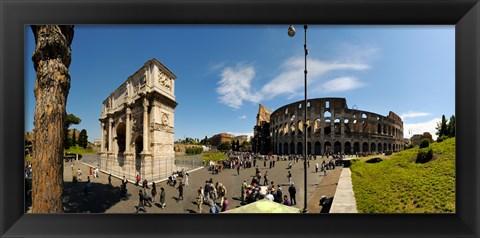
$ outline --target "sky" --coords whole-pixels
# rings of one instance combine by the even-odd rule
[[[155,58],[175,74],[175,95],[178,105],[175,110],[174,123],[175,140],[188,137],[201,139],[223,132],[239,135],[252,135],[259,103],[273,110],[288,104],[304,99],[304,25],[294,25],[297,31],[294,37],[287,36],[288,25],[76,25],[72,45],[72,61],[70,66],[71,86],[67,101],[67,113],[72,113],[81,119],[81,123],[69,128],[86,129],[89,142],[100,138],[100,118],[103,100],[149,60]],[[448,120],[455,112],[455,29],[454,25],[442,26],[369,26],[309,25],[307,32],[308,98],[337,97],[346,97],[348,107],[380,114],[386,116],[391,110],[401,117],[404,123],[404,137],[409,138],[414,134],[430,132],[435,139],[435,127],[444,114]],[[25,26],[25,131],[32,131],[35,100],[33,91],[36,75],[31,58],[36,44],[30,26]]]

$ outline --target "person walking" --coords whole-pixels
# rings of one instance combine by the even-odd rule
[[[198,211],[198,213],[202,213],[202,207],[204,200],[204,195],[202,193],[202,189],[198,189],[198,194],[196,200]]]
[[[281,187],[279,183],[276,193],[277,202],[279,203],[283,203],[283,192]]]
[[[143,192],[144,200],[144,204],[147,205],[147,203],[150,208],[152,205],[150,201],[151,201],[151,198],[149,197],[148,188],[145,186],[143,186]]]
[[[240,165],[237,165],[237,169],[236,167],[237,171],[237,175],[241,174],[240,173]]]
[[[156,201],[156,197],[157,191],[155,182],[153,182],[152,185],[151,193],[152,195],[152,202],[155,202]]]
[[[318,173],[319,165],[317,162],[315,165],[315,169],[316,173]]]
[[[266,171],[264,177],[264,182],[263,184],[264,186],[268,185],[269,180],[268,179],[268,171]]]
[[[144,205],[144,197],[143,193],[141,189],[139,189],[139,204],[138,204],[136,213],[139,213],[142,209],[146,214],[146,209]]]
[[[179,187],[178,185],[177,189],[179,192],[179,194],[177,202],[180,200],[183,200],[183,183],[181,182],[179,182]]]
[[[325,164],[323,167],[324,176],[328,175],[327,174],[327,167]]]
[[[185,186],[188,187],[189,185],[189,174],[187,173],[185,173]]]
[[[223,212],[229,210],[229,201],[227,197],[225,197],[225,198],[222,205],[221,211]]]
[[[220,199],[220,204],[223,208],[223,203],[226,195],[227,193],[226,187],[221,183],[219,185],[219,192],[218,190]]]
[[[112,185],[111,178],[112,177],[111,174],[109,174],[108,179],[109,186],[110,185]]]
[[[77,173],[78,181],[82,181],[82,172],[80,168],[78,168]]]
[[[242,184],[241,188],[242,202],[245,202],[246,201],[247,187],[246,179],[245,178]]]
[[[289,182],[287,183],[292,184],[291,179],[292,175],[290,171],[289,170],[287,175],[288,181]]]
[[[165,200],[166,196],[165,195],[165,191],[163,187],[161,187],[160,190],[160,195],[159,202],[160,200],[160,205],[162,209],[165,208],[166,205]]]
[[[291,182],[291,184],[288,190],[290,195],[290,200],[292,205],[296,205],[296,189],[293,182],[292,184]]]

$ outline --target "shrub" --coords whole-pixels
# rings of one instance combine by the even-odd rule
[[[423,139],[420,144],[419,147],[420,148],[425,148],[429,147],[429,143],[430,143],[428,139]]]
[[[415,145],[413,144],[409,144],[409,147],[408,145],[407,149],[411,149],[415,147]]]
[[[431,149],[427,150],[429,151],[425,150],[419,150],[417,154],[416,163],[426,163],[430,161],[433,157],[433,150]]]
[[[186,154],[191,155],[199,154],[203,152],[203,148],[201,147],[188,147],[190,148],[186,148]]]
[[[442,142],[447,139],[449,138],[446,136],[442,136],[437,138],[437,142]]]
[[[365,161],[367,163],[377,163],[383,161],[381,158],[375,157],[376,158],[372,158]]]

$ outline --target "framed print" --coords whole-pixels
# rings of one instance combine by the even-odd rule
[[[480,35],[480,6],[478,1],[447,2],[437,1],[285,1],[234,1],[102,1],[48,2],[40,1],[18,2],[2,1],[1,52],[1,174],[1,234],[6,237],[53,236],[161,236],[197,237],[216,236],[325,236],[353,237],[372,236],[429,237],[479,237],[478,156],[478,111]],[[437,99],[433,96],[423,99],[426,106],[448,108],[445,117],[455,116],[454,169],[453,191],[437,191],[441,195],[452,196],[453,204],[432,204],[433,210],[419,210],[395,212],[372,203],[359,205],[360,193],[356,193],[356,208],[362,213],[298,214],[235,214],[231,212],[217,215],[197,214],[197,205],[193,202],[198,187],[209,177],[220,178],[215,172],[222,169],[227,170],[235,187],[226,179],[222,181],[229,191],[232,208],[241,207],[241,198],[236,197],[241,182],[239,166],[241,159],[235,158],[221,164],[201,164],[201,160],[185,162],[186,171],[193,171],[197,162],[205,168],[201,177],[191,176],[185,194],[175,185],[168,187],[166,180],[172,175],[181,176],[182,186],[188,181],[176,162],[166,159],[178,149],[173,142],[185,140],[198,128],[182,129],[190,121],[181,119],[193,112],[198,113],[194,122],[209,127],[205,115],[218,113],[231,115],[230,120],[243,132],[242,119],[249,118],[253,124],[247,128],[254,139],[249,148],[250,152],[266,155],[257,161],[263,176],[259,182],[268,186],[264,171],[268,171],[271,179],[285,172],[284,194],[292,184],[285,171],[276,172],[266,163],[276,160],[282,166],[296,166],[293,177],[298,191],[303,191],[303,164],[288,164],[296,158],[280,157],[288,151],[300,155],[307,151],[319,156],[336,154],[353,158],[364,152],[381,154],[401,151],[405,146],[403,139],[416,133],[405,119],[407,111],[384,113],[388,109],[353,105],[355,94],[338,93],[365,86],[360,77],[376,78],[374,74],[367,74],[373,60],[378,60],[389,74],[387,59],[375,59],[375,47],[363,44],[361,53],[344,45],[344,53],[349,52],[350,58],[320,58],[315,50],[334,56],[335,43],[341,38],[359,42],[369,37],[356,35],[349,30],[370,30],[373,38],[385,37],[384,43],[393,49],[408,40],[412,42],[425,40],[422,51],[429,47],[449,45],[448,54],[435,55],[434,49],[425,58],[425,65],[434,65],[430,72],[440,69],[433,61],[454,57],[454,63],[444,67],[455,80],[448,85],[448,96],[435,85],[443,75],[432,74],[431,88],[400,77],[411,77],[413,66],[397,65],[405,71],[389,71],[402,75],[368,83],[387,85],[375,89],[386,104],[388,95],[395,95],[398,103],[407,102],[408,93],[422,94],[417,88],[442,92]],[[95,123],[88,132],[92,140],[98,138],[99,160],[82,165],[83,179],[106,182],[98,190],[111,188],[108,183],[116,185],[124,177],[131,182],[128,187],[131,203],[128,209],[121,208],[122,199],[110,199],[108,203],[97,203],[85,197],[74,198],[71,191],[82,192],[83,186],[74,185],[74,180],[83,180],[73,161],[68,169],[64,186],[70,186],[69,204],[61,214],[26,213],[24,183],[25,132],[30,131],[33,123],[32,108],[34,37],[29,25],[74,24],[71,73],[84,79],[71,84],[82,89],[83,97],[98,98],[98,105],[87,105],[77,98],[78,111],[91,110]],[[137,203],[138,190],[135,184],[144,180],[161,181],[167,190],[167,206],[154,201],[146,214],[134,214],[133,203]],[[368,132],[388,139],[376,142],[321,140],[303,144],[300,138],[318,130],[321,135]],[[303,80],[298,85],[288,84],[289,67],[293,65],[300,74],[296,78],[309,80],[309,100],[303,101]],[[408,29],[420,27],[437,30],[447,26],[448,35],[408,37]],[[318,109],[318,122],[301,118],[301,110],[311,108]],[[129,44],[148,44],[165,44],[157,49],[129,50]],[[248,133],[233,133],[226,128],[213,132],[198,131],[198,144],[205,134],[228,132],[240,136]],[[307,205],[305,196],[301,196],[292,212],[299,213]],[[378,122],[367,127],[354,121],[375,117]],[[270,126],[263,135],[260,120],[268,114]],[[191,96],[204,105],[201,114],[198,105],[189,107],[187,100]],[[274,80],[253,86],[253,75]],[[203,61],[210,71],[196,71],[194,62]],[[271,132],[272,148],[263,147],[262,141]],[[296,43],[294,57],[290,57],[287,45],[288,41]],[[162,215],[162,209],[171,209],[178,203],[185,207]],[[390,29],[397,31],[387,37],[377,32]],[[324,74],[333,79],[322,84],[318,83]],[[110,64],[106,61],[116,62],[104,73],[100,70]],[[341,122],[335,115],[335,110],[342,110]],[[282,32],[281,40],[268,36]],[[286,32],[291,24],[296,27],[296,32]],[[82,67],[74,66],[75,59],[81,59]],[[394,190],[385,191],[385,197],[393,196]],[[308,170],[314,171],[315,163],[313,159]],[[161,51],[170,58],[156,57]],[[219,148],[223,137],[219,134],[217,139]],[[168,163],[176,165],[163,172]],[[394,93],[400,89],[407,90],[405,94]],[[115,194],[120,195],[123,190],[115,188]],[[293,143],[286,136],[296,136]],[[278,102],[267,101],[278,96]],[[256,64],[255,60],[272,64]],[[327,68],[320,72],[313,67]],[[354,178],[354,186],[361,186]],[[351,88],[338,88],[343,84]]]

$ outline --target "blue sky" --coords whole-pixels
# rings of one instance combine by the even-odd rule
[[[89,141],[100,138],[100,118],[103,100],[148,60],[156,58],[176,75],[175,94],[178,105],[175,111],[175,140],[189,137],[201,139],[221,132],[252,135],[259,103],[273,110],[286,104],[303,99],[304,34],[302,25],[296,25],[297,34],[294,38],[287,35],[288,25],[106,25],[77,25],[72,45],[71,86],[67,103],[67,112],[75,114],[83,120],[72,128],[87,129]],[[455,113],[455,26],[339,26],[309,25],[307,34],[308,56],[308,98],[333,97],[346,97],[349,109],[355,104],[358,109],[386,115],[392,110],[403,118],[405,138],[428,130],[434,136],[436,123],[440,121],[442,114],[448,118]],[[35,102],[33,91],[35,73],[31,59],[34,48],[34,38],[29,26],[25,26],[25,131],[32,131]]]

